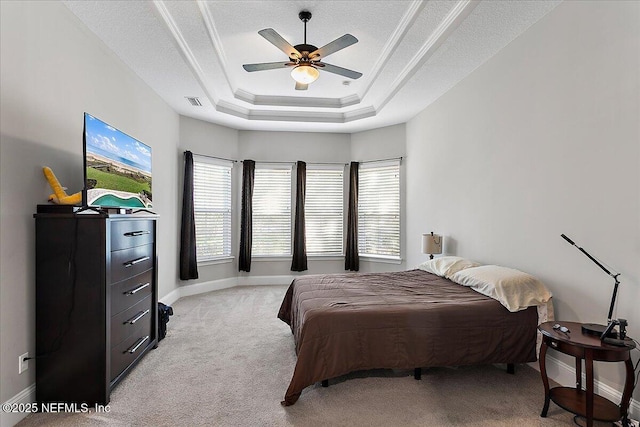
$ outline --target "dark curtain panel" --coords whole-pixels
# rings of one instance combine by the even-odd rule
[[[306,179],[306,163],[298,160],[297,165],[296,203],[295,210],[295,218],[293,244],[293,255],[291,271],[307,271],[306,237],[305,239],[305,201]]]
[[[189,151],[184,151],[185,167],[181,226],[180,259],[180,280],[198,279],[198,275],[196,253],[196,236],[194,212],[193,189],[193,154]]]
[[[244,160],[243,163],[241,221],[241,229],[239,255],[239,270],[242,271],[250,272],[251,264],[252,238],[252,202],[254,183],[255,161],[251,160]]]
[[[345,253],[345,270],[358,271],[359,267],[358,242],[358,178],[359,162],[351,162],[350,168],[348,213],[347,224],[346,250]]]

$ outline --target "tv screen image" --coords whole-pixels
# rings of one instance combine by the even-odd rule
[[[84,159],[86,199],[83,203],[87,206],[93,206],[115,208],[136,208],[147,209],[152,208],[152,189],[151,148],[145,144],[89,114],[85,113],[84,120]]]

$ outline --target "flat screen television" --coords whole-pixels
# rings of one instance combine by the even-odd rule
[[[89,114],[84,113],[84,164],[85,186],[83,205],[92,207],[138,209],[152,209],[152,187],[151,148],[145,144]]]

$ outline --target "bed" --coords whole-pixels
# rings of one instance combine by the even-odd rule
[[[287,291],[277,316],[290,326],[294,337],[297,360],[291,381],[282,404],[293,405],[307,386],[356,371],[383,368],[410,369],[429,367],[501,363],[513,364],[536,361],[537,325],[553,316],[547,312],[551,295],[545,288],[526,286],[528,297],[516,296],[515,307],[507,308],[501,300],[514,289],[497,288],[497,295],[486,296],[495,290],[482,289],[483,284],[471,284],[463,273],[484,268],[468,261],[463,268],[451,268],[451,261],[444,268],[426,268],[392,273],[357,273],[303,276],[294,279]]]

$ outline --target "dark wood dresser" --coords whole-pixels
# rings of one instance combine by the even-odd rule
[[[56,402],[98,404],[105,405],[109,403],[111,391],[149,350],[157,346],[157,298],[156,216],[135,215],[113,215],[102,213],[38,214],[34,215],[36,223],[36,399],[39,404]]]

